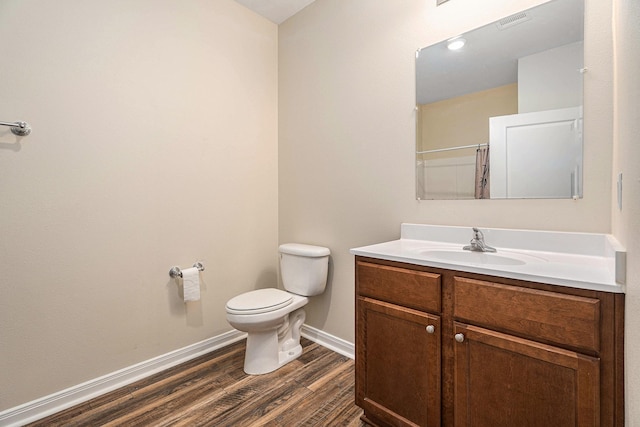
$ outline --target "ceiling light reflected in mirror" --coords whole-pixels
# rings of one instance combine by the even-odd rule
[[[448,40],[447,44],[447,48],[450,50],[454,51],[462,49],[465,45],[467,41],[463,38],[461,37],[457,37],[452,39]]]

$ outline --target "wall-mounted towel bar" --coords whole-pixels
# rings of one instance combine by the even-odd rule
[[[28,123],[23,121],[11,122],[6,122],[0,121],[0,125],[4,126],[8,126],[11,128],[11,132],[19,136],[25,136],[30,134],[31,128]]]
[[[182,272],[180,268],[176,266],[177,267],[172,267],[169,272],[169,275],[173,278],[183,277]],[[204,266],[201,262],[197,262],[192,266],[198,269],[200,271],[204,271]]]

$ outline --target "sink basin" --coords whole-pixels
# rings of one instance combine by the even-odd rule
[[[419,251],[419,255],[437,260],[482,265],[522,265],[536,262],[537,263],[547,261],[542,258],[513,252],[502,251],[498,253],[480,252],[476,252],[461,250],[449,249],[429,249]]]

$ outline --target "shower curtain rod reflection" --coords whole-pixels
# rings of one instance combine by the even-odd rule
[[[464,146],[453,147],[447,148],[437,149],[422,151],[417,151],[416,154],[425,154],[432,153],[449,151],[463,149],[473,148],[488,147],[490,143],[484,143],[480,144],[476,144]]]

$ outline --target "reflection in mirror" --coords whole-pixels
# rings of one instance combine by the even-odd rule
[[[584,0],[554,0],[448,40],[419,50],[416,55],[417,126],[416,131],[416,195],[418,199],[531,198],[582,198],[582,165],[583,43]],[[454,41],[461,47],[454,51],[447,45]]]

